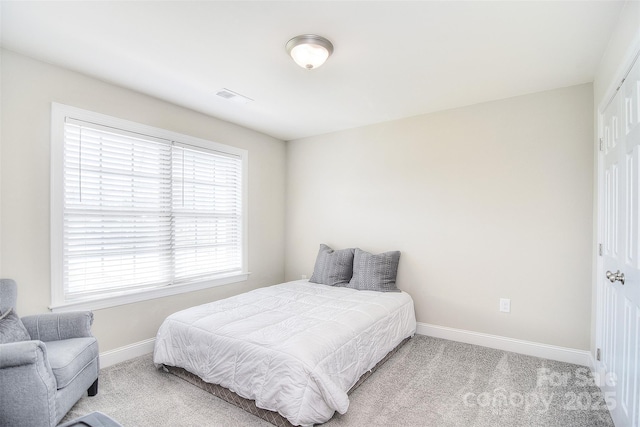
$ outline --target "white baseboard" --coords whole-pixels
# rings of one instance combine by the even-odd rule
[[[99,357],[100,363],[100,368],[105,368],[121,362],[153,352],[155,342],[155,338],[149,339],[111,350],[100,353]]]
[[[593,359],[589,351],[568,348],[533,342],[516,339],[500,336],[481,333],[422,323],[418,322],[416,333],[429,336],[487,347],[512,352],[559,361],[586,366],[592,369],[594,366]]]
[[[417,322],[417,334],[477,345],[507,351],[554,360],[586,366],[591,369],[595,369],[595,362],[590,352],[585,350],[580,350],[533,342],[464,330]],[[155,341],[155,337],[119,348],[100,353],[100,367],[104,368],[137,357],[153,352]]]

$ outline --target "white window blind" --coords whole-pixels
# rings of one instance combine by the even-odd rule
[[[64,301],[70,302],[213,279],[243,272],[243,162],[241,156],[194,146],[177,141],[71,118],[65,116],[63,145],[62,274]]]
[[[241,270],[241,224],[242,202],[240,189],[241,165],[239,159],[195,150],[185,147],[173,146],[173,237],[175,261],[175,280],[189,280],[199,277],[205,277],[213,273],[226,273]]]

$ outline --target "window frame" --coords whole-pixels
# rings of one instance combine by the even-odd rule
[[[61,312],[82,309],[95,310],[210,288],[245,281],[249,278],[248,260],[248,151],[243,149],[135,122],[54,102],[51,106],[51,176],[50,199],[51,300],[50,311]],[[219,276],[213,279],[179,284],[166,285],[148,289],[126,291],[121,293],[73,301],[65,301],[63,268],[64,258],[63,242],[64,200],[64,126],[66,117],[94,123],[179,143],[238,156],[241,160],[242,174],[241,196],[242,200],[241,241],[241,271]]]

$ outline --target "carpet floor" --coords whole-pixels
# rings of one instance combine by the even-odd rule
[[[350,407],[345,415],[336,414],[324,426],[352,426],[515,427],[521,426],[552,427],[614,427],[604,401],[587,368],[463,343],[416,335],[357,389],[350,396]],[[63,421],[67,421],[93,411],[100,411],[110,416],[126,427],[197,426],[272,426],[268,423],[229,404],[173,375],[155,369],[150,354],[100,370],[99,394],[94,397],[84,397],[72,408]]]

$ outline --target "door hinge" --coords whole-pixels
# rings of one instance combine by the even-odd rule
[[[602,349],[598,348],[596,350],[596,359],[597,361],[601,361],[601,350]]]
[[[602,138],[599,138],[599,151],[603,151],[603,142]]]
[[[603,256],[603,246],[604,245],[600,244],[598,246],[598,252],[599,256]]]

